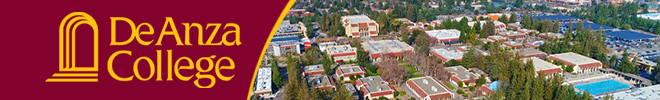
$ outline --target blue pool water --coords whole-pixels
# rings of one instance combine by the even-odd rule
[[[591,94],[598,94],[608,92],[608,90],[610,91],[614,91],[622,89],[630,88],[631,86],[628,85],[611,79],[609,80],[601,81],[593,83],[586,84],[580,85],[576,85],[575,88],[576,88],[583,91],[587,91]]]

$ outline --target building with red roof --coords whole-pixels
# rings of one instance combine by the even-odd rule
[[[335,88],[335,84],[334,80],[330,79],[331,78],[326,75],[312,75],[310,76],[306,76],[307,82],[309,87],[315,88],[321,90],[327,89],[331,89]]]
[[[335,61],[335,62],[352,61],[356,59],[356,50],[358,50],[354,47],[349,46],[351,45],[338,45],[334,46],[330,46],[324,47],[328,50],[324,50],[331,56],[332,56]]]
[[[349,64],[347,65],[343,65],[339,66],[335,72],[335,74],[339,77],[344,77],[343,81],[350,81],[350,78],[348,77],[355,76],[359,76],[364,77],[365,73],[366,73],[365,69],[364,69],[359,66],[355,64]]]
[[[492,41],[502,42],[508,40],[506,37],[501,36],[497,35],[492,35],[494,36],[489,36],[486,38]]]
[[[543,73],[547,75],[548,75],[548,77],[556,75],[560,75],[563,71],[563,69],[559,66],[558,66],[546,61],[539,58],[534,57],[531,57],[526,59],[527,60],[531,60],[534,66],[534,68],[537,76],[539,72],[540,73]]]
[[[509,52],[516,53],[520,53],[522,57],[522,58],[535,57],[541,58],[545,59],[547,56],[548,55],[544,52],[533,48],[526,48],[524,49],[520,49],[512,50]]]
[[[512,39],[517,38],[521,38],[527,36],[525,35],[527,34],[516,31],[504,31],[506,32],[501,32],[497,35],[505,37]]]
[[[445,69],[451,73],[452,77],[450,77],[450,82],[452,82],[454,84],[458,84],[458,82],[465,83],[471,83],[470,86],[475,85],[477,85],[473,83],[480,77],[480,74],[475,73],[471,72],[469,72],[469,70],[461,66],[453,66],[449,67],[445,67]]]
[[[382,77],[378,76],[369,76],[371,77],[367,77],[359,78],[356,82],[356,86],[363,94],[365,100],[370,100],[375,98],[384,97],[389,99],[393,99],[394,97],[393,91],[394,92],[395,91],[393,87],[389,86],[389,83],[385,81]]]
[[[602,64],[600,61],[578,54],[571,52],[567,53],[558,54],[550,55],[548,58],[548,59],[562,62],[565,66],[566,65],[574,66],[574,70],[573,73],[581,73],[592,72],[597,71],[602,68]]]
[[[371,59],[375,61],[382,55],[397,56],[401,56],[404,52],[408,52],[409,53],[413,52],[413,47],[405,43],[398,40],[377,40],[373,41],[366,41],[361,43],[361,45]]]
[[[349,15],[347,16],[342,16],[340,20],[341,20],[342,24],[343,25],[347,36],[352,37],[372,36],[377,36],[379,31],[379,24],[375,21],[369,18],[365,15]]]
[[[522,43],[517,42],[513,41],[507,41],[501,44],[504,45],[507,47],[512,47],[516,49],[518,49],[523,47]]]
[[[443,48],[439,49],[432,49],[429,53],[434,56],[438,58],[444,62],[447,62],[451,60],[461,61],[464,54],[464,52],[463,51],[455,50],[450,50]]]
[[[430,100],[445,99],[449,99],[454,98],[454,93],[453,93],[445,86],[435,79],[429,76],[424,76],[426,77],[421,77],[409,79],[406,83],[406,86],[411,89],[413,93],[412,94],[418,97],[422,98],[422,100]]]
[[[304,76],[315,75],[323,75],[324,73],[324,69],[322,65],[320,64],[316,65],[303,66],[303,74]]]

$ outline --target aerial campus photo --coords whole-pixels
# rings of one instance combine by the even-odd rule
[[[660,100],[660,65],[658,61],[660,57],[660,2],[656,0],[297,0],[289,10],[270,41],[265,52],[251,91],[251,99],[258,100],[437,100],[633,100]]]

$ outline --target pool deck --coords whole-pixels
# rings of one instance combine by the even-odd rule
[[[564,84],[565,85],[569,84],[574,86],[586,84],[594,83],[602,81],[610,80],[614,80],[621,83],[628,85],[632,88],[636,86],[633,83],[633,82],[628,81],[621,77],[617,77],[616,75],[609,74],[605,74],[601,72],[589,72],[591,73],[587,73],[575,75],[569,74],[565,74],[564,79],[565,77],[563,85]],[[629,88],[624,88],[626,89],[621,89],[614,91],[607,92],[596,94],[591,94],[595,96],[607,93],[611,93],[621,91],[625,91],[631,89]],[[572,87],[576,89],[576,92],[581,92],[583,91],[574,87]]]

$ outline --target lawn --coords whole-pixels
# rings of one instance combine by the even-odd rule
[[[444,85],[448,87],[449,89],[454,90],[456,89],[452,86],[452,85],[448,83],[444,83]]]
[[[411,73],[415,73],[419,72],[416,68],[411,65],[407,64],[404,65],[404,66],[406,70],[410,72]]]
[[[369,70],[367,70],[367,72],[369,75],[370,76],[378,76],[382,73],[380,71],[376,70],[377,72],[376,73],[372,72]]]
[[[422,77],[424,76],[421,74],[414,74],[409,77],[413,78]]]

